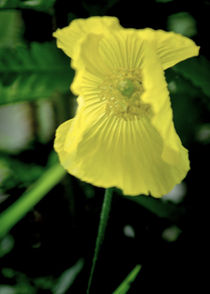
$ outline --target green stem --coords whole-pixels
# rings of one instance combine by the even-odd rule
[[[45,196],[63,177],[66,173],[64,169],[59,165],[61,164],[56,164],[50,168],[31,186],[29,190],[28,190],[15,202],[8,208],[0,214],[0,238],[7,234],[10,230],[25,214]]]
[[[103,203],[101,212],[99,226],[98,231],[95,248],[93,260],[91,270],[89,279],[88,283],[87,294],[89,294],[92,281],[94,272],[95,270],[96,264],[101,246],[103,242],[104,237],[107,224],[110,211],[111,207],[112,194],[113,190],[112,188],[107,188],[109,189],[106,189]]]

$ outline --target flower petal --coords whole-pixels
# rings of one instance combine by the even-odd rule
[[[115,70],[122,68],[126,70],[132,68],[140,68],[142,73],[142,80],[144,91],[140,99],[147,105],[151,105],[152,113],[151,122],[162,138],[164,145],[162,152],[163,159],[170,164],[182,163],[182,154],[184,149],[174,127],[171,107],[169,95],[162,67],[151,42],[142,41],[142,38],[139,37],[137,31],[132,30],[124,32],[120,30],[112,34],[100,35],[88,35],[88,38],[83,41],[79,54],[80,65],[76,64],[76,67],[80,68],[77,72],[76,76],[71,88],[75,94],[82,95],[86,103],[100,103],[100,92],[97,88],[102,78]]]
[[[126,70],[132,68],[140,68],[142,73],[142,80],[144,91],[140,99],[147,105],[151,106],[153,114],[151,120],[154,126],[161,136],[164,143],[162,158],[171,165],[183,160],[180,156],[183,150],[180,140],[174,128],[172,113],[169,96],[163,70],[154,48],[150,42],[143,41],[138,35],[137,31],[132,30],[124,32],[120,30],[112,34],[98,35],[90,34],[83,42],[78,55],[80,61],[80,65],[76,64],[76,67],[80,68],[77,73],[71,88],[75,94],[82,95],[86,103],[100,103],[100,93],[98,87],[102,78],[115,70],[122,68]]]
[[[149,41],[153,41],[156,48],[156,53],[160,59],[162,66],[164,70],[168,68],[173,66],[179,62],[191,57],[199,55],[199,49],[200,47],[195,44],[192,40],[179,34],[172,32],[166,32],[162,30],[154,30],[149,28],[145,28],[147,29],[139,30],[139,35],[143,37],[144,39]]]
[[[102,57],[99,52],[99,45],[104,35],[102,34],[94,34],[90,33],[81,41],[77,51],[74,55],[74,59],[72,60],[71,65],[74,69],[79,70],[84,69],[88,72],[95,75],[100,77],[105,75],[109,73],[109,67],[108,67],[106,62],[102,59]]]
[[[156,36],[157,44],[157,53],[161,61],[164,70],[165,69],[166,69],[173,66],[179,62],[191,57],[196,56],[199,54],[199,49],[200,47],[195,44],[192,40],[188,38],[173,32],[168,33],[161,30],[158,30],[155,35]]]
[[[80,47],[74,57],[76,57],[72,61],[72,66],[76,71],[76,75],[70,89],[77,95],[86,95],[87,83],[92,85],[96,89],[101,80],[114,73],[118,73],[120,69],[127,70],[133,70],[141,67],[143,46],[143,39],[138,36],[137,30],[118,30],[113,32],[101,34],[88,34],[80,44]]]
[[[170,164],[177,164],[182,162],[182,153],[187,152],[182,145],[180,140],[174,128],[172,110],[168,91],[163,70],[159,61],[153,49],[148,42],[145,46],[142,69],[142,74],[144,91],[141,97],[143,102],[149,104],[152,108],[153,116],[151,117],[151,121],[154,127],[159,133],[162,138],[164,144],[162,156],[165,161]],[[186,162],[186,169],[189,164]]]
[[[65,123],[58,128],[55,141],[55,148],[59,155],[60,160],[63,166],[73,175],[85,181],[101,187],[117,187],[123,190],[123,193],[128,195],[151,194],[156,197],[160,197],[168,192],[185,177],[186,173],[189,168],[187,154],[183,148],[181,152],[182,161],[177,164],[171,165],[165,162],[161,156],[164,144],[161,137],[147,117],[138,120],[126,121],[117,117],[104,115],[99,105],[89,106],[83,104],[74,119]]]
[[[77,45],[79,40],[86,36],[87,33],[89,33],[93,32],[97,34],[103,32],[107,28],[113,30],[111,29],[116,29],[120,28],[119,21],[117,18],[113,17],[103,16],[105,17],[98,17],[94,16],[87,19],[77,19],[72,21],[69,26],[66,27],[61,29],[57,29],[53,34],[54,37],[57,38],[57,47],[62,49],[68,56],[72,58],[75,50],[76,45]]]
[[[97,74],[96,67],[100,66],[100,62],[107,66],[110,70],[122,68],[132,69],[140,66],[141,60],[142,47],[144,39],[140,37],[136,30],[132,29],[119,29],[112,31],[105,31],[100,34],[92,33],[86,35],[86,36],[80,44],[80,47],[77,54],[74,59],[73,66],[75,69],[79,69],[83,67],[88,71]]]

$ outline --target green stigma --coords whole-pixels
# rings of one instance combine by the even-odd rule
[[[118,84],[118,89],[121,93],[122,95],[127,97],[130,98],[135,91],[136,90],[132,80],[128,79],[123,79],[125,80],[121,80]]]

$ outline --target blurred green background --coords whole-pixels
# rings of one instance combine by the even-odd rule
[[[167,70],[166,75],[172,103],[176,130],[180,136],[184,146],[188,148],[191,162],[191,170],[184,181],[159,200],[144,196],[134,197],[125,197],[115,190],[109,223],[93,281],[92,293],[108,294],[113,292],[137,264],[141,264],[142,268],[129,290],[124,289],[122,293],[148,293],[155,291],[185,290],[189,292],[198,288],[200,294],[205,281],[205,262],[207,253],[206,246],[208,215],[205,211],[208,199],[210,126],[209,114],[210,110],[210,44],[208,34],[210,26],[210,1],[205,0],[195,1],[167,0],[121,1],[117,0],[99,1],[90,0],[78,1],[50,0],[0,0],[0,294],[29,294],[52,293],[57,294],[70,293],[74,294],[86,293],[87,285],[92,259],[104,190],[79,181],[63,171],[53,150],[53,142],[56,127],[62,122],[74,116],[76,105],[75,98],[68,88],[75,74],[69,66],[69,59],[58,49],[52,36],[52,32],[67,25],[72,19],[97,15],[117,16],[124,27],[163,29],[180,33],[191,38],[201,47],[200,56],[185,61]]]

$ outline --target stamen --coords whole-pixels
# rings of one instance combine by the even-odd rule
[[[133,82],[131,81],[133,80],[126,79],[124,80],[119,81],[118,88],[122,95],[128,97],[128,98],[132,96],[133,92],[135,91],[135,87]]]
[[[107,77],[100,86],[99,89],[101,100],[105,103],[106,107],[106,114],[113,114],[126,120],[138,119],[144,115],[150,113],[150,106],[145,104],[141,100],[141,96],[144,90],[143,88],[141,74],[140,69],[134,70],[120,70]]]

